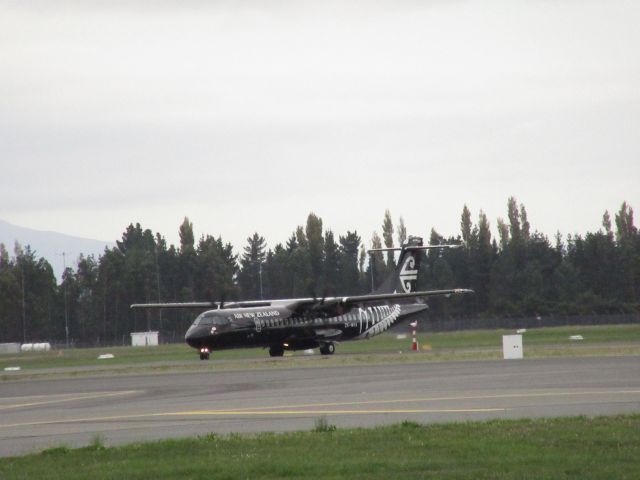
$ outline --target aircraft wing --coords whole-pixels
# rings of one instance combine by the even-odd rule
[[[385,301],[436,296],[448,296],[461,294],[474,293],[474,291],[469,289],[450,289],[446,290],[436,290],[405,293],[395,293],[373,294],[339,297],[331,297],[323,299],[303,299],[295,300],[288,304],[287,307],[298,314],[317,312],[324,312],[334,314],[340,310],[346,311],[359,304],[370,302],[381,302]]]
[[[168,308],[180,309],[197,308],[195,309],[210,308],[212,309],[217,308],[242,308],[255,307],[272,306],[272,301],[257,300],[255,301],[239,301],[220,303],[222,302],[186,302],[164,303],[131,304],[131,308]]]
[[[193,302],[132,304],[130,308],[138,308],[201,309],[208,308],[212,309],[221,308],[225,309],[234,308],[266,307],[271,306],[283,306],[299,315],[306,313],[326,313],[335,314],[341,310],[345,311],[357,305],[368,302],[378,302],[414,298],[422,298],[434,296],[448,296],[461,294],[474,293],[471,289],[449,289],[447,290],[436,290],[405,293],[391,293],[338,297],[328,297],[323,299],[311,298],[306,298],[287,300],[265,300],[222,302]]]
[[[435,296],[448,296],[460,294],[474,293],[474,291],[470,289],[449,289],[447,290],[439,290],[423,291],[404,293],[395,293],[371,294],[356,296],[343,297],[342,301],[346,303],[359,303],[371,301],[379,301],[399,299],[415,298]]]

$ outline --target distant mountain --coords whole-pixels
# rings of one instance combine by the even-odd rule
[[[23,246],[29,245],[36,254],[36,258],[44,257],[51,265],[58,280],[60,280],[63,272],[63,261],[62,252],[66,252],[66,265],[76,269],[76,261],[80,254],[88,255],[93,254],[97,259],[104,251],[105,247],[113,247],[115,243],[72,236],[56,232],[36,230],[14,225],[0,219],[0,243],[4,243],[9,253],[13,256],[14,245],[17,240]]]

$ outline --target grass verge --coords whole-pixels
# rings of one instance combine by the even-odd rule
[[[214,434],[196,439],[172,440],[107,448],[92,445],[80,449],[56,448],[28,456],[0,459],[0,478],[5,480],[33,478],[44,479],[135,479],[288,478],[376,479],[397,478],[484,479],[638,479],[640,472],[640,414],[591,418],[581,417],[529,420],[511,420],[425,425],[410,422],[371,429],[345,429],[317,428],[313,431],[279,434],[239,435],[219,436]]]

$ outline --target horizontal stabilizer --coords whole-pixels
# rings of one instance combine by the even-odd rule
[[[402,247],[393,247],[373,248],[366,251],[369,253],[376,252],[399,251],[405,250],[408,251],[415,251],[435,249],[444,248],[453,248],[451,249],[460,248],[464,245],[460,244],[443,244],[441,245],[406,245]]]

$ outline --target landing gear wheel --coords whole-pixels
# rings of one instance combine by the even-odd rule
[[[280,345],[274,345],[276,346],[271,346],[269,349],[269,353],[271,357],[282,357],[284,354],[284,347]]]
[[[200,355],[200,360],[209,360],[210,356],[210,353],[208,352],[201,352]]]
[[[331,342],[324,344],[320,346],[320,353],[323,355],[330,355],[334,354],[335,350],[335,345]]]

